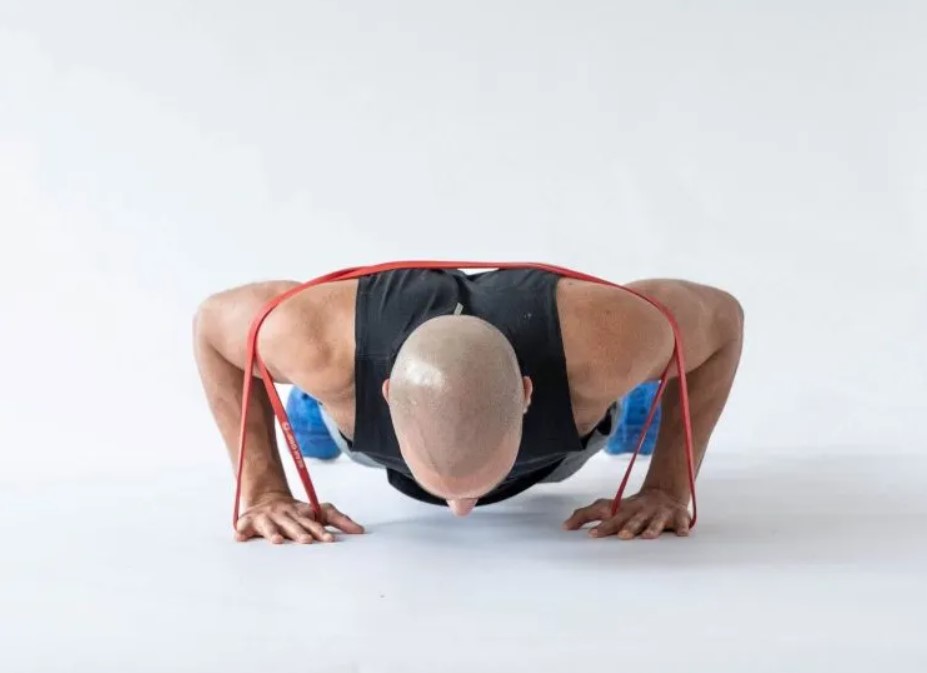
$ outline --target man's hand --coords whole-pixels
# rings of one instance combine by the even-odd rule
[[[364,532],[364,528],[329,503],[321,504],[321,513],[317,517],[310,505],[283,494],[273,494],[258,501],[239,517],[236,527],[236,540],[241,542],[257,537],[262,537],[274,544],[281,544],[287,539],[304,544],[309,544],[317,541],[330,542],[335,540],[334,536],[325,526],[331,526],[345,533],[360,534]]]
[[[676,500],[663,491],[655,489],[649,489],[623,500],[616,515],[611,515],[612,499],[600,499],[591,505],[576,510],[569,519],[564,522],[563,527],[568,530],[577,530],[588,522],[600,521],[598,525],[589,530],[590,536],[598,538],[614,535],[626,540],[638,537],[645,539],[655,539],[665,531],[673,530],[679,536],[685,536],[689,534],[690,516],[686,505]]]

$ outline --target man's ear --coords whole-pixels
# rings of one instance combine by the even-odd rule
[[[533,383],[530,377],[525,376],[521,378],[523,378],[523,382],[525,401],[525,413],[527,413],[529,407],[530,407],[533,390]]]
[[[387,378],[384,382],[381,389],[382,394],[387,403],[389,403],[389,388],[390,380]]]

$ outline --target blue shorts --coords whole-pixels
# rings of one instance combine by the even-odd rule
[[[351,451],[338,429],[315,399],[295,387],[291,390],[287,403],[287,411],[293,430],[304,456],[324,460],[333,460],[343,452],[357,462],[373,466],[380,466],[374,460]],[[602,435],[596,431],[587,441],[587,450],[575,455],[586,457],[570,474],[574,472],[593,454],[604,448],[605,452],[612,455],[633,452],[658,386],[658,382],[648,382],[637,387],[609,410],[612,431],[610,435]],[[655,445],[660,423],[661,410],[658,406],[654,422],[648,432],[641,453],[651,454]]]

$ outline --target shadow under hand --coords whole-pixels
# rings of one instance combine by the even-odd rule
[[[562,531],[562,522],[578,507],[588,505],[597,498],[589,493],[609,493],[614,487],[610,474],[587,473],[572,483],[541,485],[509,501],[478,509],[466,518],[453,517],[445,508],[417,506],[405,517],[373,524],[372,531],[389,530],[389,534],[447,549],[476,551],[484,555],[544,559],[565,564],[614,564],[655,568],[686,568],[730,566],[891,565],[902,569],[915,566],[927,547],[916,531],[927,511],[927,499],[917,485],[925,480],[912,478],[912,471],[927,473],[927,462],[919,461],[913,466],[894,465],[886,460],[861,470],[862,461],[818,456],[755,461],[707,472],[699,481],[699,522],[689,538],[679,538],[669,532],[657,540],[590,539],[585,531]]]

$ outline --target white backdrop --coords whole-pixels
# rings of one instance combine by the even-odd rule
[[[748,315],[746,353],[735,393],[717,433],[714,451],[923,450],[927,363],[922,346],[927,325],[927,53],[925,4],[917,2],[568,2],[499,0],[458,2],[53,2],[0,0],[0,280],[4,384],[0,389],[0,483],[224,461],[199,388],[190,349],[190,320],[200,298],[226,286],[264,278],[306,278],[352,264],[418,257],[551,261],[620,280],[674,275],[716,284],[740,296]]]

